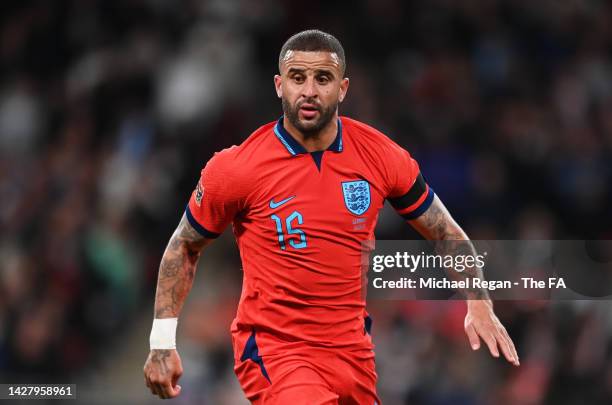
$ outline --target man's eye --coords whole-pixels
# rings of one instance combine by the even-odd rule
[[[330,79],[326,76],[321,76],[317,78],[318,82],[323,83],[327,83],[329,80]]]
[[[294,78],[294,82],[295,81],[299,83],[303,82],[304,80],[305,79],[301,76],[294,76],[293,80]]]

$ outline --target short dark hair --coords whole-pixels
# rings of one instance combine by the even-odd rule
[[[311,52],[324,51],[334,53],[338,56],[342,73],[344,74],[346,67],[346,63],[344,50],[339,40],[330,34],[316,29],[309,29],[297,33],[290,37],[284,44],[281,49],[279,57],[279,71],[282,62],[288,51],[302,51]]]

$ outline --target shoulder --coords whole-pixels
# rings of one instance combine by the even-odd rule
[[[419,166],[406,149],[399,145],[382,132],[368,125],[352,119],[343,119],[343,123],[346,123],[347,142],[347,150],[350,145],[356,155],[365,162],[375,177],[380,183],[386,197],[391,196],[404,195],[414,181],[419,172]]]

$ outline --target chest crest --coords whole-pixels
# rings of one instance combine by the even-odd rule
[[[346,181],[341,183],[345,206],[351,213],[358,216],[363,214],[367,211],[371,204],[371,199],[370,186],[368,182],[364,180],[357,180],[355,181]]]

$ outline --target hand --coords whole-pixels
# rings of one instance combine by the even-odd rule
[[[145,382],[153,394],[158,396],[163,399],[173,398],[178,396],[181,391],[181,386],[176,384],[183,372],[181,360],[176,350],[151,350],[144,366],[144,372]]]
[[[499,357],[498,345],[500,347],[505,357],[508,361],[516,366],[520,365],[519,359],[514,345],[505,328],[498,319],[493,310],[492,303],[488,300],[472,300],[468,302],[468,311],[465,319],[464,328],[473,350],[478,350],[480,347],[480,338],[482,338],[487,345],[492,356]]]

